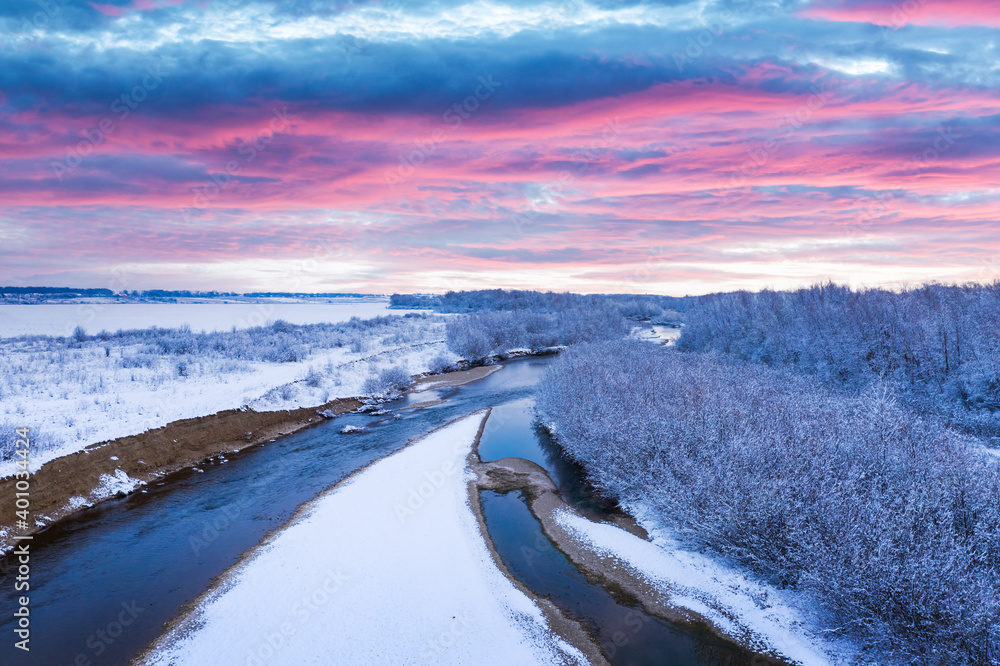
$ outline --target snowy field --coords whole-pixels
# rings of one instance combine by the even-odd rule
[[[92,298],[93,302],[65,304],[0,305],[0,338],[30,335],[69,336],[78,325],[90,334],[106,331],[149,328],[155,326],[162,328],[177,328],[186,325],[196,332],[230,330],[234,327],[241,329],[260,325],[279,319],[295,324],[332,323],[346,321],[355,316],[364,319],[400,312],[388,310],[388,299],[351,299],[347,302],[323,303],[282,302],[236,303],[117,303]]]
[[[437,316],[414,315],[386,317],[372,321],[308,327],[278,325],[244,331],[200,335],[184,331],[151,331],[79,341],[53,338],[0,339],[0,436],[24,425],[33,428],[34,440],[32,470],[54,458],[80,450],[90,444],[139,433],[178,420],[246,406],[258,411],[317,406],[338,398],[366,395],[366,381],[391,368],[406,376],[434,370],[458,358],[446,349],[443,320]],[[0,461],[0,479],[15,472],[13,460]]]
[[[176,628],[156,644],[154,653],[139,663],[154,665],[251,664],[290,665],[334,663],[351,664],[533,664],[586,663],[584,656],[552,633],[540,609],[496,568],[469,505],[465,461],[484,415],[479,412],[437,431],[397,453],[378,462],[315,502],[302,517],[252,554]]]

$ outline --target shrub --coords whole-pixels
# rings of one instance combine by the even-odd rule
[[[714,294],[696,299],[687,307],[686,322],[677,348],[686,351],[712,352],[808,374],[833,387],[857,390],[877,382],[889,385],[908,406],[924,414],[932,414],[969,433],[1000,438],[1000,282],[989,285],[944,286],[934,284],[898,292],[879,289],[856,290],[830,283],[792,292],[761,291]]]
[[[622,341],[573,347],[554,363],[540,387],[538,404],[566,451],[584,466],[598,485],[624,503],[643,502],[686,541],[722,553],[776,584],[805,590],[823,603],[831,628],[846,627],[880,655],[880,663],[997,664],[1000,646],[1000,467],[982,453],[978,444],[933,423],[922,421],[896,402],[892,390],[874,385],[858,395],[830,392],[811,380],[750,363],[724,364],[705,355],[679,353],[637,341]]]
[[[321,376],[319,372],[312,366],[310,366],[304,379],[305,385],[314,388],[319,386],[321,382]]]
[[[444,355],[438,355],[429,361],[428,366],[429,372],[436,374],[446,371],[452,364],[450,360]]]
[[[392,366],[368,378],[364,383],[362,390],[365,395],[377,397],[388,397],[411,385],[413,381],[407,370],[399,366]]]
[[[587,308],[571,306],[552,312],[540,312],[529,310],[485,311],[452,318],[447,324],[446,335],[449,349],[467,360],[474,361],[490,357],[517,348],[537,349],[588,341],[612,339],[624,336],[629,330],[619,311],[612,306],[598,302]]]
[[[37,470],[38,465],[30,462],[36,454],[57,448],[62,443],[59,439],[51,435],[43,428],[32,426],[29,430],[29,440],[30,444],[28,455],[31,471]],[[17,429],[25,425],[6,421],[0,421],[0,461],[7,461],[15,458],[17,440],[21,438],[17,434]]]

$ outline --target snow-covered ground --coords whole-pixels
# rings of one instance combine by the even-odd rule
[[[556,520],[583,544],[600,555],[612,557],[659,589],[668,591],[671,604],[680,608],[685,608],[710,621],[743,644],[763,653],[777,653],[791,662],[805,666],[828,666],[851,663],[857,649],[845,642],[834,643],[812,633],[809,628],[815,624],[809,614],[809,602],[802,594],[781,590],[754,581],[712,557],[683,548],[653,521],[645,517],[642,506],[631,506],[630,510],[650,535],[652,541],[646,541],[613,525],[593,522],[568,511],[557,513]]]
[[[69,336],[78,325],[92,335],[104,330],[114,332],[120,329],[140,329],[155,326],[162,328],[178,328],[187,324],[193,331],[226,331],[235,327],[239,329],[262,325],[268,322],[281,319],[294,324],[331,323],[346,321],[355,316],[364,319],[398,313],[388,309],[388,299],[349,299],[344,302],[322,303],[281,302],[277,298],[255,303],[200,302],[196,303],[117,303],[109,299],[90,299],[86,302],[69,304],[0,304],[0,338],[28,335]]]
[[[652,325],[650,326],[637,326],[632,328],[630,332],[630,337],[656,343],[662,345],[669,346],[675,344],[680,337],[682,329],[660,325]]]
[[[0,340],[0,428],[6,433],[24,425],[33,429],[40,445],[32,452],[31,469],[93,443],[135,434],[178,420],[246,406],[258,411],[316,406],[341,397],[362,396],[365,379],[389,367],[400,366],[412,375],[429,371],[433,359],[441,356],[453,362],[458,357],[445,349],[443,321],[433,317],[395,317],[379,325],[345,334],[351,342],[326,348],[310,344],[306,357],[292,362],[245,361],[212,354],[163,354],[149,349],[149,343],[92,339],[76,345],[53,339]],[[0,462],[0,479],[15,472],[13,461]]]
[[[529,664],[586,663],[584,656],[551,632],[540,609],[496,569],[468,502],[465,461],[484,415],[479,412],[439,430],[371,466],[312,504],[305,514],[250,556],[174,630],[164,637],[144,663],[152,665],[321,664]]]

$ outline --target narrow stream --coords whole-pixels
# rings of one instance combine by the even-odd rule
[[[547,537],[520,491],[503,494],[492,491],[482,491],[480,497],[488,532],[509,571],[536,594],[550,599],[568,615],[582,622],[590,629],[608,660],[616,666],[683,666],[752,665],[756,658],[708,633],[676,626],[615,599],[599,585],[591,583]],[[534,462],[545,468],[566,501],[592,520],[604,519],[614,504],[602,498],[586,482],[582,474],[534,420],[534,399],[529,397],[509,402],[493,409],[479,445],[480,458],[486,462],[508,457],[520,457]]]
[[[555,448],[545,454],[543,433],[534,431],[530,418],[532,391],[550,359],[533,358],[509,362],[504,370],[469,385],[412,394],[388,406],[394,412],[391,416],[346,415],[288,437],[200,466],[203,472],[183,471],[123,499],[108,501],[36,536],[31,546],[31,653],[14,649],[13,618],[5,612],[0,620],[0,664],[82,665],[125,664],[161,633],[163,626],[269,531],[285,523],[298,506],[358,468],[405,445],[409,440],[479,408],[499,405],[484,442],[487,447],[522,446],[518,454],[545,466],[576,505],[593,512],[602,510]],[[0,571],[0,608],[15,608],[14,575],[8,558]],[[499,526],[506,520],[505,497],[489,500],[491,525]],[[498,548],[518,547],[521,532],[497,529]],[[670,647],[656,663],[731,664],[735,661],[676,662]],[[586,612],[586,605],[573,611],[601,626],[606,611]],[[601,589],[568,578],[563,585],[595,595]],[[339,435],[344,424],[366,427],[361,434]],[[407,406],[439,399],[444,403],[423,409],[403,409]]]
[[[533,396],[529,396],[498,405],[493,408],[480,441],[478,449],[481,461],[488,462],[508,457],[519,457],[535,463],[544,468],[559,489],[564,500],[586,516],[595,520],[602,520],[608,511],[614,509],[614,503],[602,498],[587,481],[582,471],[563,454],[561,450],[535,420],[534,406],[535,402]]]

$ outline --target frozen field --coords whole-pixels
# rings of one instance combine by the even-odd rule
[[[88,334],[95,334],[103,330],[114,332],[120,329],[163,328],[177,328],[187,324],[194,332],[221,331],[259,326],[271,321],[281,319],[295,324],[334,323],[348,320],[354,316],[364,319],[400,312],[387,310],[388,298],[339,303],[282,303],[278,302],[248,303],[87,303],[61,304],[0,305],[0,338],[28,335],[69,336],[77,326],[83,327]]]
[[[245,406],[260,411],[316,406],[337,398],[366,395],[365,381],[393,367],[405,376],[427,372],[433,363],[452,363],[458,357],[446,349],[443,319],[413,314],[364,321],[329,324],[316,330],[290,325],[202,334],[176,330],[145,331],[104,338],[91,337],[82,342],[61,338],[0,339],[0,442],[17,427],[28,426],[37,429],[33,466],[81,449],[90,444],[135,434],[178,420]],[[15,464],[6,454],[0,461],[0,479],[13,473]]]

